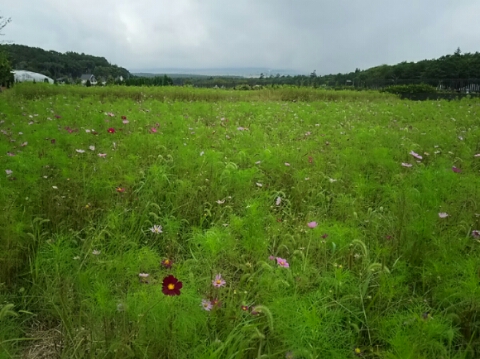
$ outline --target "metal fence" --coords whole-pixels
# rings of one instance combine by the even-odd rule
[[[353,87],[375,89],[380,90],[386,87],[396,85],[426,84],[435,87],[438,91],[453,92],[469,94],[480,93],[480,78],[470,78],[466,79],[460,78],[453,78],[451,79],[407,79],[370,81],[358,82],[353,84]]]

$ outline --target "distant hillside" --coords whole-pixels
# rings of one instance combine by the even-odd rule
[[[110,64],[104,57],[100,57],[72,52],[61,53],[51,50],[47,51],[40,48],[36,48],[23,45],[11,44],[6,45],[0,45],[0,50],[4,51],[12,64],[12,68],[16,70],[26,70],[41,73],[54,79],[63,78],[78,79],[83,74],[90,73],[94,74],[97,78],[101,77],[114,79],[120,76],[128,79],[131,75],[127,69],[118,66]]]

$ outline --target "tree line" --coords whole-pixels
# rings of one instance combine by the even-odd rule
[[[106,80],[113,80],[120,77],[129,78],[131,75],[127,69],[109,63],[104,57],[100,57],[72,52],[61,53],[53,50],[48,51],[38,48],[15,44],[5,44],[0,46],[0,52],[4,52],[13,69],[18,70],[25,70],[40,73],[49,77],[55,80],[61,78],[67,81],[73,82],[84,74],[93,74],[97,78],[102,78]]]
[[[480,84],[480,52],[462,54],[458,48],[453,54],[443,56],[437,59],[409,62],[405,61],[395,65],[382,65],[363,70],[358,68],[351,72],[334,74],[319,75],[314,71],[308,75],[273,75],[265,76],[261,74],[258,78],[218,77],[198,76],[173,78],[174,85],[191,85],[201,87],[220,87],[246,89],[261,86],[289,85],[298,86],[327,87],[380,88],[393,85],[426,84],[439,87],[455,89],[473,83]]]

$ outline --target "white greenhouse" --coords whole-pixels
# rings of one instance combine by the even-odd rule
[[[14,78],[15,82],[27,82],[27,81],[31,82],[35,81],[36,82],[46,82],[45,79],[52,85],[55,81],[51,78],[42,74],[24,70],[13,70],[12,73],[14,74]]]

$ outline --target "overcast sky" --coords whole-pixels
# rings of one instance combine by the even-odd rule
[[[372,67],[377,65],[436,58],[454,52],[458,46],[464,52],[480,52],[480,0],[195,0],[2,0],[0,15],[12,18],[12,22],[4,28],[2,40],[61,52],[72,51],[106,57],[108,61],[131,70],[170,68],[212,68],[257,67],[295,70],[302,73],[309,73],[314,70],[319,74],[346,72]]]

